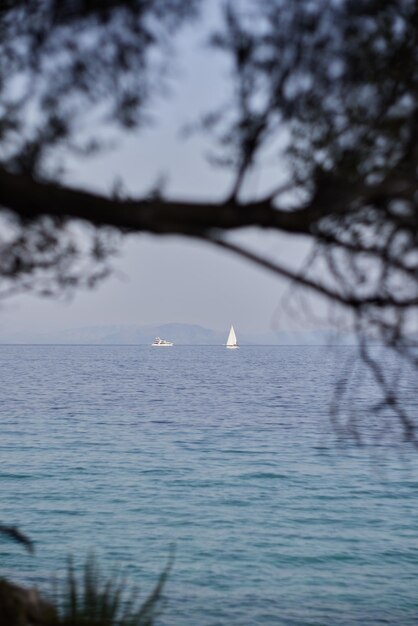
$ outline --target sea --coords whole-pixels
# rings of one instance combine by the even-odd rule
[[[0,575],[53,594],[54,582],[64,579],[69,557],[78,573],[92,554],[104,578],[121,571],[144,599],[152,590],[163,570],[170,564],[158,626],[235,626],[266,625],[347,626],[353,624],[418,625],[418,450],[404,440],[399,421],[382,402],[381,389],[352,346],[243,346],[237,351],[218,346],[177,346],[157,349],[149,346],[1,345],[0,350],[0,523],[17,526],[35,542],[34,554],[0,536]],[[382,349],[370,348],[384,375],[396,380],[399,405],[413,416],[418,406],[418,390],[415,372]]]

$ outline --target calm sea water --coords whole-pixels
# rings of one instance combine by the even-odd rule
[[[397,430],[388,431],[385,413],[374,417],[366,407],[378,398],[378,391],[359,363],[342,409],[350,419],[359,418],[368,445],[360,449],[349,437],[338,443],[328,415],[337,382],[355,365],[353,348],[280,347],[250,347],[230,352],[221,347],[175,347],[170,349],[130,346],[0,346],[0,449],[1,521],[16,524],[36,541],[36,556],[26,555],[19,546],[0,541],[2,573],[48,588],[54,574],[62,575],[69,553],[79,565],[93,548],[105,573],[122,564],[132,582],[149,592],[167,561],[171,545],[175,544],[175,562],[166,587],[167,603],[159,624],[166,626],[278,625],[418,624],[418,452],[394,442]],[[406,371],[399,378],[403,404],[413,410],[418,403],[416,380]],[[396,372],[399,365],[382,355],[384,366]]]

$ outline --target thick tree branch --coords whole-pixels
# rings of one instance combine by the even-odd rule
[[[27,175],[13,174],[0,168],[0,205],[22,217],[31,219],[44,215],[49,215],[60,218],[75,218],[85,220],[100,226],[111,226],[124,231],[143,231],[161,234],[180,234],[192,236],[203,235],[213,229],[228,230],[251,226],[279,229],[288,232],[309,234],[312,221],[308,210],[303,209],[291,212],[276,210],[269,200],[244,204],[234,202],[222,203],[175,201],[156,199],[121,200],[108,198],[98,194],[61,186],[57,184],[37,181]]]
[[[28,175],[11,173],[0,168],[0,205],[25,219],[33,219],[47,215],[63,219],[75,218],[87,221],[95,225],[115,227],[123,232],[149,232],[159,234],[177,234],[205,239],[248,259],[346,306],[354,309],[365,306],[382,306],[409,307],[418,305],[418,298],[397,299],[386,294],[382,296],[375,294],[360,297],[348,296],[277,265],[251,252],[213,236],[216,230],[224,231],[252,226],[275,229],[284,232],[316,236],[318,220],[332,212],[331,198],[318,193],[309,205],[293,211],[278,210],[267,200],[244,204],[230,201],[226,203],[173,201],[156,198],[132,200],[111,199],[101,195],[34,179]],[[338,213],[347,202],[348,192],[344,190],[345,202],[341,198],[334,206],[334,214]]]
[[[227,230],[253,226],[268,228],[296,234],[317,235],[317,225],[320,219],[331,214],[338,215],[347,211],[353,193],[358,194],[360,190],[349,190],[346,185],[337,190],[327,181],[318,186],[318,191],[309,204],[292,211],[276,209],[271,197],[248,203],[229,200],[225,203],[218,202],[171,201],[158,198],[145,198],[134,200],[114,199],[98,194],[60,185],[56,183],[39,181],[25,174],[14,174],[0,167],[0,205],[24,218],[32,219],[45,214],[60,218],[75,218],[85,220],[99,226],[111,226],[124,231],[142,231],[160,234],[181,234],[191,236],[201,236],[214,229]],[[373,189],[363,190],[368,201],[381,192],[380,186]]]

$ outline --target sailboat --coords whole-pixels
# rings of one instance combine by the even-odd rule
[[[227,340],[226,347],[229,349],[236,349],[239,347],[237,341],[236,335],[232,324],[231,326]]]

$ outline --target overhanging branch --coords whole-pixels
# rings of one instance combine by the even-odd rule
[[[24,219],[34,219],[47,215],[64,220],[71,219],[84,220],[98,226],[110,226],[125,232],[148,232],[158,234],[168,234],[183,235],[207,240],[278,274],[352,309],[367,306],[385,307],[391,306],[400,308],[418,306],[418,298],[397,299],[388,295],[372,294],[368,296],[345,295],[327,286],[287,269],[219,237],[216,233],[253,226],[315,237],[318,233],[317,225],[321,215],[327,215],[332,211],[330,199],[323,198],[323,206],[318,201],[318,194],[309,205],[292,211],[279,210],[273,206],[271,198],[246,204],[231,200],[226,203],[175,201],[158,198],[126,199],[114,199],[98,194],[63,186],[55,183],[36,180],[28,175],[11,173],[0,167],[0,205]],[[344,203],[334,205],[335,214],[343,209]]]
[[[179,234],[189,236],[203,236],[209,232],[218,229],[223,231],[252,226],[275,229],[294,233],[309,234],[312,223],[312,219],[308,210],[304,208],[291,212],[277,210],[270,200],[248,203],[229,202],[225,203],[178,201],[145,198],[134,200],[111,199],[102,195],[62,186],[55,183],[37,181],[27,175],[13,174],[0,168],[0,205],[12,211],[23,218],[33,219],[43,215],[48,215],[64,219],[73,218],[85,220],[99,226],[110,226],[126,232],[148,232],[160,234]]]
[[[309,289],[333,301],[350,308],[356,310],[366,307],[392,307],[401,309],[405,308],[418,306],[418,297],[414,297],[403,299],[399,299],[392,297],[388,294],[384,296],[377,295],[363,296],[356,297],[355,295],[346,296],[331,288],[307,277],[307,276],[284,267],[249,250],[225,240],[213,237],[207,237],[209,241],[217,246],[230,251],[239,256],[253,262],[262,267],[301,286]]]

